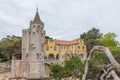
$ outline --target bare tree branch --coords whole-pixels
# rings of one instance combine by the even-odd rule
[[[87,74],[88,74],[89,66],[89,62],[94,53],[94,51],[99,50],[104,52],[108,58],[111,64],[111,65],[115,67],[120,74],[120,65],[114,58],[109,49],[109,48],[102,46],[94,46],[91,50],[89,55],[86,61],[86,64],[83,76],[82,75],[82,80],[86,80]],[[112,71],[112,73],[113,73],[113,72]]]

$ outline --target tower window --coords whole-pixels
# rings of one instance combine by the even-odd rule
[[[28,58],[28,54],[26,54],[26,58]]]
[[[35,54],[37,55],[37,59],[41,58],[40,57],[40,54],[39,53]]]
[[[35,25],[33,25],[33,28],[35,28]]]
[[[43,29],[43,27],[40,28]]]
[[[39,30],[36,31],[39,32]]]
[[[38,25],[38,28],[40,28],[40,25]]]
[[[29,36],[31,33],[32,32],[29,32]]]
[[[40,34],[43,36],[43,33]]]
[[[33,32],[33,35],[35,35],[35,32]]]

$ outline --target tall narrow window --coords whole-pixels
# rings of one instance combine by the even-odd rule
[[[63,46],[61,44],[61,49],[63,49]]]
[[[29,32],[29,36],[31,33],[32,32]]]
[[[83,49],[84,51],[84,46],[82,47]]]
[[[54,46],[54,50],[58,49],[56,48],[58,47]]]
[[[66,49],[66,46],[64,44],[64,49]]]
[[[42,36],[45,34],[41,33]]]
[[[80,49],[80,46],[78,46],[78,49]]]
[[[40,57],[40,54],[39,53],[35,54],[37,55],[37,59],[41,58]]]
[[[28,58],[28,54],[26,54],[26,58]]]
[[[46,50],[49,50],[49,46],[46,46]]]

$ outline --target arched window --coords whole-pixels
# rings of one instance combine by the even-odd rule
[[[49,60],[54,60],[54,55],[53,54],[49,54],[48,59]]]
[[[59,60],[59,54],[56,55],[56,60]]]

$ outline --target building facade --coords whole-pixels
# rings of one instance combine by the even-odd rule
[[[16,60],[14,56],[12,60],[12,73],[14,77],[23,77],[29,79],[37,79],[42,78],[49,77],[48,71],[48,67],[46,67],[46,64],[49,64],[54,63],[64,65],[65,60],[67,60],[67,55],[75,54],[79,56],[82,60],[85,60],[86,58],[86,47],[83,41],[84,40],[78,39],[80,38],[69,41],[61,40],[46,38],[45,37],[44,23],[41,20],[38,11],[37,11],[33,20],[30,21],[30,27],[27,29],[23,29],[22,32],[22,49],[21,60]]]
[[[57,63],[63,65],[64,65],[65,60],[67,60],[67,55],[78,55],[79,56],[81,60],[85,60],[86,58],[86,47],[83,41],[83,39],[82,41],[79,37],[78,39],[76,39],[69,41],[62,40],[50,39],[45,39],[44,44],[44,51],[47,58],[47,60],[46,58],[47,62],[52,63]]]

